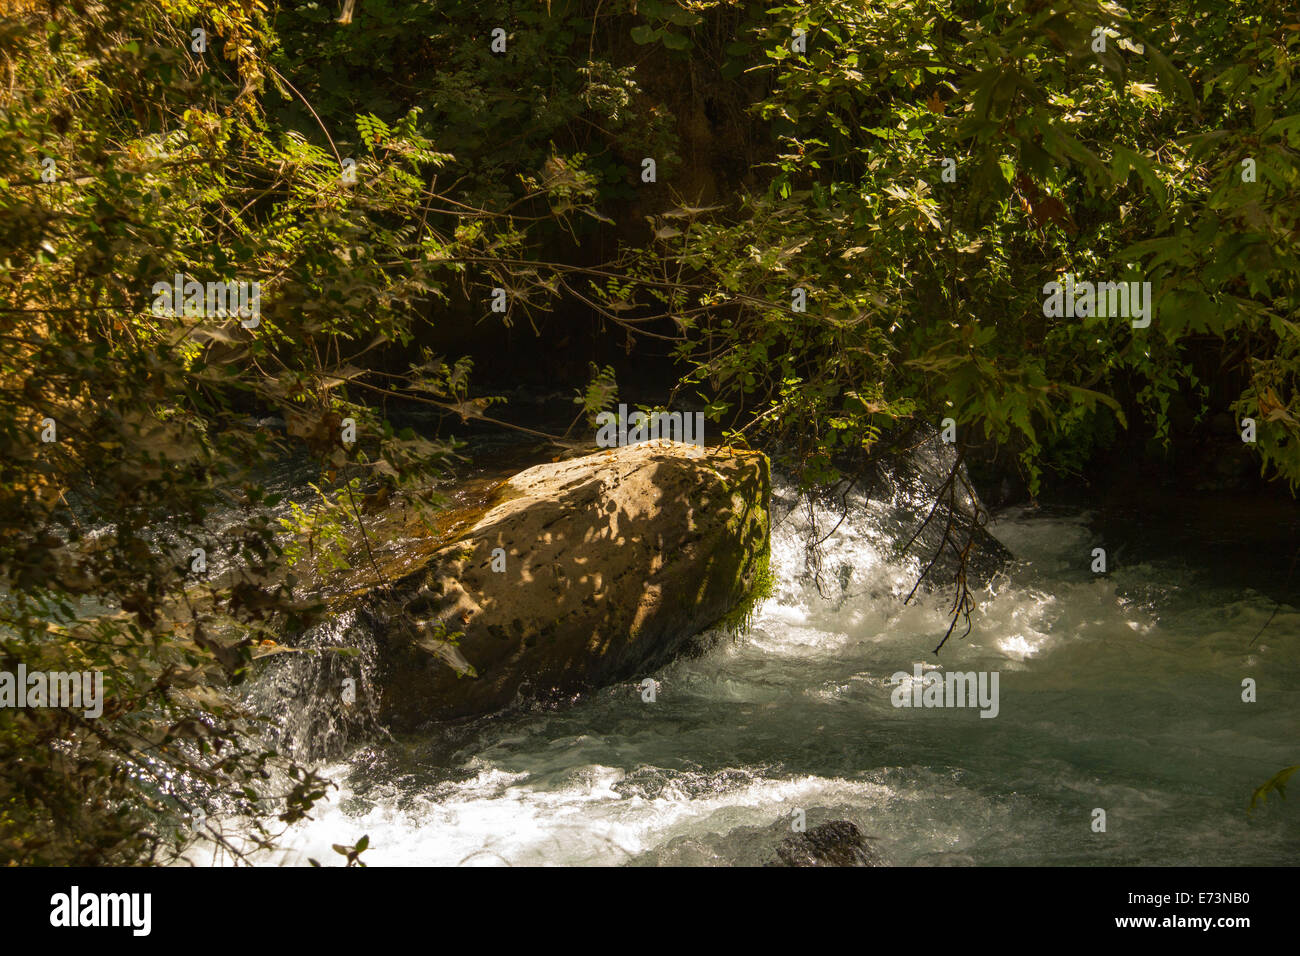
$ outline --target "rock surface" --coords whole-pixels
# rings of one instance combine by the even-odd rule
[[[784,838],[776,851],[779,862],[773,862],[774,866],[805,867],[874,866],[881,865],[879,859],[867,844],[857,826],[847,821],[832,821],[815,827],[803,833]]]
[[[694,636],[720,622],[741,605],[766,572],[769,526],[770,472],[765,455],[656,440],[530,468],[502,483],[483,513],[396,585],[404,613],[385,623],[380,636],[380,717],[394,729],[409,729],[431,720],[490,713],[534,699],[552,699],[619,681],[643,677],[673,657]]]

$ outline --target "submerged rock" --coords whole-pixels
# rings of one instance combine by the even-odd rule
[[[738,613],[766,573],[769,533],[770,473],[765,455],[657,440],[530,468],[503,482],[482,514],[396,585],[403,611],[380,628],[380,717],[394,729],[409,729],[428,721],[494,712],[533,699],[549,699],[646,675],[673,657],[692,637]]]
[[[970,587],[982,585],[994,577],[1013,556],[985,527],[990,515],[969,477],[965,464],[959,461],[955,445],[943,441],[941,431],[916,423],[883,439],[868,458],[845,457],[835,462],[846,478],[821,494],[822,505],[866,511],[880,540],[894,542],[898,557],[907,556],[917,561],[921,590],[949,590],[963,574]]]
[[[846,456],[834,462],[843,477],[837,484],[807,492],[793,480],[776,480],[772,506],[779,523],[790,521],[804,539],[805,567],[799,583],[813,582],[822,598],[839,602],[861,595],[881,600],[908,595],[911,591],[938,592],[952,599],[964,585],[974,590],[992,581],[1014,556],[987,530],[988,512],[971,483],[954,447],[942,441],[939,431],[918,426],[883,439],[869,458]],[[905,582],[892,571],[906,571]]]
[[[965,464],[959,463],[954,445],[943,442],[938,430],[913,429],[905,446],[911,446],[878,463],[867,484],[872,496],[888,503],[887,519],[897,525],[901,541],[912,540],[908,551],[929,568],[921,583],[926,589],[950,587],[962,571],[972,586],[989,581],[1012,557],[1010,551],[985,528],[989,513],[970,480]]]
[[[786,837],[776,849],[778,860],[773,862],[772,866],[805,867],[876,866],[882,865],[876,853],[869,847],[857,826],[847,821],[832,821],[812,828],[806,832]]]

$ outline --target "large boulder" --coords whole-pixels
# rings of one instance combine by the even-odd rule
[[[395,586],[400,610],[380,626],[380,717],[395,729],[409,729],[428,721],[494,712],[533,699],[549,699],[645,675],[667,661],[694,636],[745,610],[743,605],[766,574],[769,532],[770,465],[763,454],[656,440],[530,468],[501,483],[485,509]]]

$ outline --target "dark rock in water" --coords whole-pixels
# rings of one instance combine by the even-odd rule
[[[935,590],[953,586],[962,570],[972,587],[989,581],[1013,556],[985,527],[989,513],[970,480],[964,464],[958,465],[956,447],[942,441],[938,431],[923,432],[914,429],[903,451],[876,462],[874,472],[865,476],[869,496],[887,503],[887,516],[903,531],[902,544],[912,539],[909,550],[927,569],[921,586]]]
[[[832,821],[815,827],[802,834],[796,834],[785,838],[776,850],[779,860],[769,864],[774,866],[803,867],[877,866],[883,865],[878,856],[868,845],[856,825],[847,821]]]
[[[837,512],[859,523],[859,531],[898,558],[905,557],[916,566],[916,581],[922,591],[950,592],[963,582],[973,590],[989,582],[1014,556],[985,528],[990,515],[971,482],[953,444],[945,443],[937,429],[917,426],[880,440],[870,458],[838,458],[835,463],[844,479],[817,495],[817,508],[832,515],[809,527],[810,541],[829,541],[839,526],[834,517]],[[810,546],[810,564],[816,564],[820,589],[838,573],[841,593],[846,593],[854,571],[851,560],[839,567],[820,564],[826,555]],[[801,494],[795,485],[776,489],[774,512],[787,515],[799,510]]]

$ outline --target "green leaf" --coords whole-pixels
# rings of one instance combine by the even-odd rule
[[[1270,792],[1276,791],[1279,796],[1285,799],[1285,787],[1291,776],[1300,770],[1300,765],[1295,765],[1284,769],[1276,774],[1253,792],[1248,811],[1253,811],[1257,805],[1266,802],[1267,796]]]

